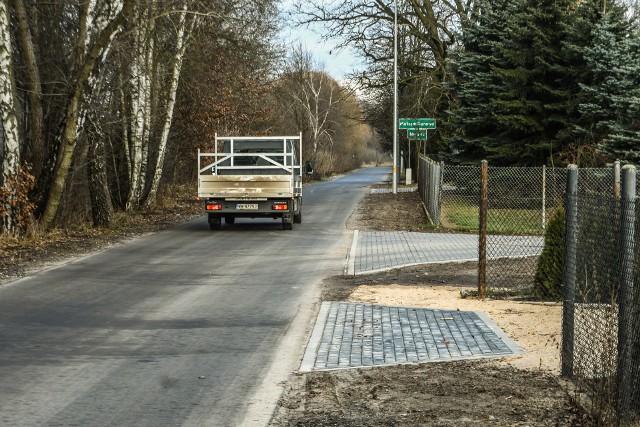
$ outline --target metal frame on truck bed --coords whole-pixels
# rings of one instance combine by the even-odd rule
[[[302,185],[302,133],[297,136],[225,137],[215,136],[214,153],[205,153],[198,150],[198,197],[204,201],[209,223],[212,230],[220,229],[223,217],[226,224],[233,224],[238,217],[256,218],[263,217],[282,218],[283,229],[291,230],[294,223],[301,223]]]

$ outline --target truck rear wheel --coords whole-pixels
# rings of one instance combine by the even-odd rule
[[[227,216],[226,216],[224,217],[226,225],[227,224],[229,224],[231,225],[235,223],[235,217]]]
[[[220,230],[221,228],[221,218],[219,215],[213,214],[209,214],[208,218],[208,222],[211,230]]]
[[[293,223],[289,222],[283,222],[283,230],[292,230],[293,228]]]
[[[294,223],[299,224],[301,224],[302,220],[302,214],[300,211],[299,213],[294,215]]]

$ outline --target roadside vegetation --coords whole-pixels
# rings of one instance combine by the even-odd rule
[[[215,134],[256,135],[303,132],[303,158],[314,162],[314,179],[389,159],[393,138],[393,2],[230,1],[174,0],[165,1],[99,0],[90,2],[2,0],[0,4],[0,168],[0,229],[5,236],[20,237],[61,228],[113,227],[121,218],[163,205],[159,199],[174,187],[194,182],[197,150],[210,148]],[[494,165],[560,166],[570,162],[595,167],[619,158],[624,162],[639,161],[640,128],[637,119],[640,108],[640,42],[636,1],[626,0],[518,0],[444,1],[419,2],[399,0],[398,5],[398,73],[399,117],[435,117],[438,125],[425,142],[409,144],[403,131],[398,135],[401,153],[416,171],[418,152],[452,163],[472,163],[486,158]],[[278,34],[288,26],[320,24],[326,31],[323,35],[362,58],[363,68],[341,82],[328,75],[305,46],[284,46]],[[461,207],[449,219],[464,230],[475,226]],[[539,231],[533,218],[528,228]]]
[[[215,134],[228,135],[303,134],[303,159],[312,161],[317,178],[380,160],[379,139],[363,118],[363,105],[352,90],[325,73],[308,52],[297,46],[283,47],[277,36],[284,27],[278,1],[218,1],[213,3],[196,0],[145,1],[119,0],[33,2],[28,0],[0,0],[0,168],[0,228],[3,236],[19,238],[33,237],[34,233],[56,233],[56,229],[92,229],[118,227],[125,217],[162,208],[173,189],[194,183],[198,149],[210,149]]]

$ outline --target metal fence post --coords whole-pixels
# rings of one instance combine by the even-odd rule
[[[427,200],[426,195],[427,197],[426,182],[426,176],[428,172],[428,165],[424,158],[420,156],[420,162],[423,163],[423,167],[420,172],[419,187],[423,203]]]
[[[632,420],[639,414],[640,410],[640,385],[638,359],[639,354],[638,331],[639,324],[636,291],[634,284],[635,225],[636,219],[636,211],[635,207],[636,195],[636,166],[627,165],[622,168],[620,240],[621,266],[621,280],[619,293],[618,346],[618,392],[619,416]]]
[[[614,161],[614,185],[613,190],[614,196],[616,200],[620,200],[621,194],[621,165],[619,160]]]
[[[436,181],[435,191],[433,196],[434,202],[434,210],[433,215],[436,228],[440,226],[440,203],[442,188],[442,177],[441,162],[436,162],[438,163],[434,163],[434,169],[435,173]]]
[[[438,221],[441,225],[442,208],[443,204],[443,192],[444,182],[445,164],[442,160],[439,164],[439,177],[440,185],[438,197],[437,201],[438,217]]]
[[[488,162],[482,159],[481,166],[480,200],[479,223],[479,253],[478,276],[478,294],[480,299],[484,299],[486,296],[486,278],[487,256],[486,250],[487,240],[487,229],[488,205],[487,201],[488,185]]]
[[[542,230],[544,231],[546,227],[546,165],[543,165],[542,168]]]
[[[429,208],[431,215],[432,220],[433,218],[433,225],[437,226],[435,216],[435,211],[436,180],[436,169],[435,162],[431,162],[431,166],[429,179],[431,183],[431,195],[430,193],[431,198],[429,201]]]
[[[561,372],[564,377],[573,378],[574,349],[574,316],[576,269],[578,225],[578,202],[577,198],[578,188],[578,170],[577,166],[572,164],[568,166],[568,172],[566,186],[565,215],[565,250],[563,278],[563,313],[562,336]]]

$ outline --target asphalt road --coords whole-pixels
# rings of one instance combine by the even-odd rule
[[[204,217],[173,229],[150,235],[0,287],[0,426],[65,426],[205,426],[263,425],[273,409],[280,390],[278,386],[299,363],[318,300],[320,280],[343,271],[351,237],[343,225],[370,184],[383,180],[389,168],[368,168],[330,182],[306,187],[303,202],[303,224],[296,224],[293,231],[282,230],[281,223],[270,220],[242,220],[219,231],[211,231]]]

